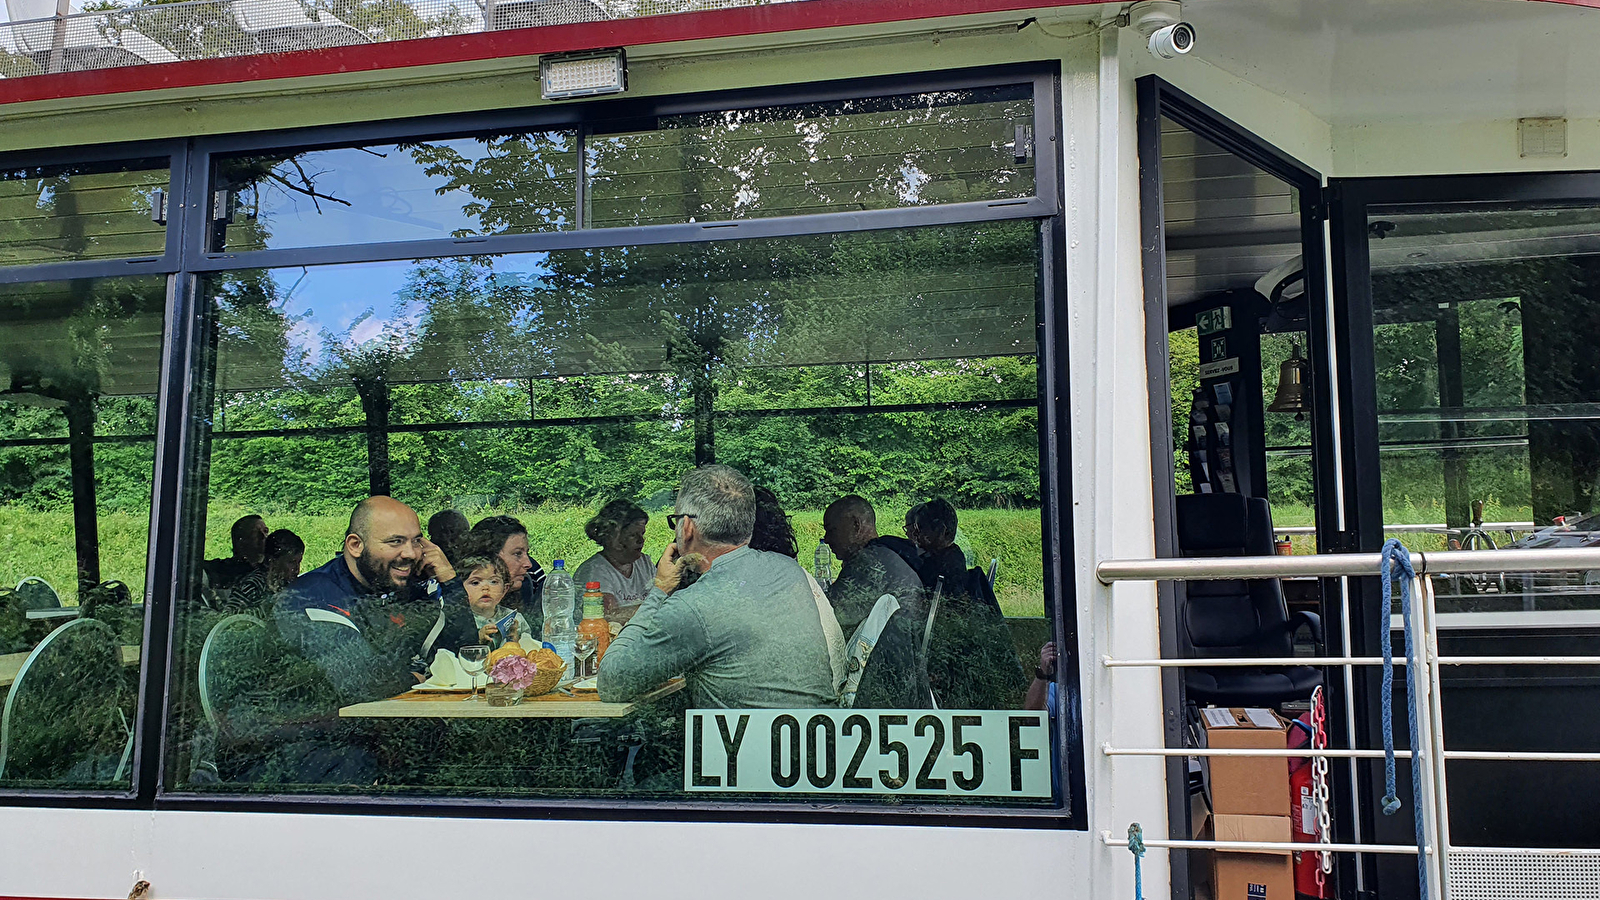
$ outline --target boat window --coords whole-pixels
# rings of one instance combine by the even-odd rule
[[[1588,338],[1600,309],[1592,286],[1599,278],[1596,236],[1600,213],[1592,208],[1462,207],[1416,211],[1378,211],[1368,219],[1374,312],[1374,339],[1385,531],[1415,550],[1581,547],[1600,539],[1596,490],[1600,482],[1600,370]],[[1524,613],[1600,609],[1592,572],[1453,577],[1440,583],[1440,612]]]
[[[201,279],[208,348],[196,371],[194,490],[182,517],[189,547],[177,609],[166,771],[171,791],[695,800],[777,799],[1058,807],[1052,697],[1033,675],[1051,631],[1041,472],[1041,236],[1038,222],[1022,220],[867,232],[235,271]],[[264,552],[241,557],[234,539],[242,521]]]
[[[220,157],[215,163],[211,245],[214,250],[241,251],[559,231],[575,227],[577,144],[574,130],[515,132]]]
[[[162,331],[167,286],[165,277],[124,277],[0,285],[0,549],[0,690],[6,698],[0,714],[0,789],[129,789],[132,785],[131,754],[143,630]]]
[[[994,89],[947,91],[883,98],[662,117],[645,129],[596,134],[586,137],[586,223],[591,227],[661,224],[904,207],[1028,197],[1034,193],[1033,134],[1034,104],[1029,86]]]
[[[166,200],[170,174],[166,159],[123,162],[0,168],[0,266],[161,255],[166,247]]]

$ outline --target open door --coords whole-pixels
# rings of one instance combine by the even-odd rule
[[[1333,552],[1345,548],[1337,430],[1334,424],[1330,349],[1326,281],[1328,266],[1322,176],[1152,75],[1138,81],[1142,224],[1157,552],[1162,556],[1209,555],[1231,549],[1199,545],[1193,520],[1222,508],[1245,510],[1236,548],[1240,554]],[[1197,705],[1272,706],[1291,719],[1310,706],[1308,677],[1322,683],[1329,716],[1331,746],[1348,746],[1344,699],[1352,685],[1338,670],[1304,672],[1302,682],[1269,697],[1247,684],[1208,679],[1194,669],[1163,669],[1167,747],[1191,746]],[[1204,588],[1161,584],[1162,655],[1184,657],[1258,654],[1208,652],[1206,627],[1196,627]],[[1315,653],[1343,653],[1343,601],[1339,580],[1281,580],[1270,587],[1286,614],[1313,613],[1329,624]],[[1168,770],[1170,833],[1194,837],[1203,820],[1189,790],[1200,781],[1191,759],[1171,758]],[[1198,859],[1172,855],[1174,897],[1188,899],[1203,879]],[[1336,765],[1331,776],[1335,810],[1350,809],[1350,772]],[[1359,841],[1363,823],[1339,816],[1332,841]],[[1366,879],[1349,859],[1340,874],[1348,892]],[[1334,896],[1335,875],[1329,875],[1324,896]]]

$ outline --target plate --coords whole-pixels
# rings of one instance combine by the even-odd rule
[[[575,691],[585,691],[594,692],[598,690],[597,680],[597,676],[591,676],[591,677],[571,683],[569,689]]]
[[[424,682],[413,687],[412,691],[431,693],[466,693],[472,691],[470,685],[442,685]],[[480,684],[478,688],[483,689],[486,684]]]

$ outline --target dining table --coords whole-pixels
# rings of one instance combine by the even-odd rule
[[[15,681],[30,652],[20,652],[10,654],[0,655],[0,689],[9,688]],[[125,668],[138,667],[141,657],[141,647],[137,645],[125,645],[121,647],[122,663]]]
[[[604,702],[592,691],[554,691],[507,706],[490,705],[482,688],[474,701],[469,691],[440,691],[412,690],[391,698],[354,704],[340,708],[339,715],[343,718],[460,718],[483,719],[507,718],[543,719],[614,718],[626,715],[640,705],[666,697],[682,689],[684,682],[681,677],[673,679],[630,702]]]

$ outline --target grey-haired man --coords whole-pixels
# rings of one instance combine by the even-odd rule
[[[676,675],[684,675],[694,708],[810,708],[837,705],[827,647],[810,584],[796,561],[780,554],[754,550],[748,546],[755,518],[755,494],[750,482],[730,466],[708,465],[688,471],[680,483],[674,515],[668,518],[677,539],[661,556],[655,586],[630,621],[610,644],[599,668],[599,690],[602,701],[630,701]],[[693,584],[680,588],[680,556],[701,573]]]

